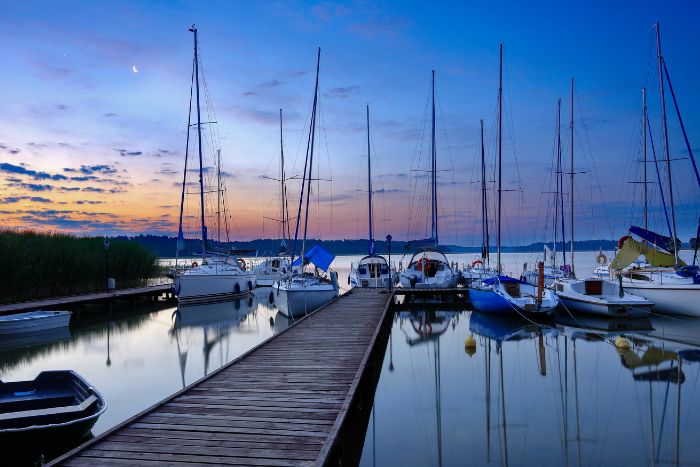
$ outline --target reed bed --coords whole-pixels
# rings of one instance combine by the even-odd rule
[[[117,288],[145,286],[148,279],[161,275],[161,268],[157,265],[158,256],[135,242],[127,239],[110,239],[108,254],[108,271],[106,271],[104,237],[81,237],[65,234],[28,231],[0,231],[0,303],[7,303],[101,291],[106,290],[106,277],[115,277]]]

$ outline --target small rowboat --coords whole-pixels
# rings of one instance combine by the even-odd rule
[[[8,334],[27,333],[69,326],[71,312],[67,311],[33,311],[22,313],[0,316],[0,335]]]
[[[107,407],[105,400],[88,382],[75,372],[70,370],[41,372],[33,381],[0,382],[0,445],[24,444],[28,443],[37,445],[55,442],[69,442],[74,439],[80,439],[87,435]]]

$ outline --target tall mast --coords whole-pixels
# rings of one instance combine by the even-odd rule
[[[431,201],[431,235],[436,247],[438,243],[437,206],[436,180],[437,181],[436,147],[435,122],[435,70],[432,70],[432,106],[431,129]]]
[[[195,62],[193,58],[192,71],[188,112],[187,132],[185,154],[185,161],[183,173],[183,177],[179,218],[178,237],[176,251],[176,263],[180,250],[184,250],[185,246],[184,236],[182,227],[182,223],[184,210],[187,174],[187,167],[189,151],[192,108],[193,86],[195,67]]]
[[[482,258],[486,260],[486,264],[488,265],[489,259],[489,243],[488,220],[487,195],[486,186],[485,150],[484,147],[484,122],[482,118],[480,121],[481,137],[481,154],[482,196]]]
[[[668,180],[669,200],[671,209],[672,231],[672,240],[675,266],[679,265],[678,250],[676,243],[677,234],[673,192],[672,175],[671,170],[667,123],[662,68],[663,61],[660,42],[660,27],[658,21],[656,24],[656,32],[657,52],[659,75],[659,82],[661,105],[662,119],[664,142],[664,148]]]
[[[320,71],[320,56],[321,50],[319,46],[317,54],[317,63],[315,87],[312,111],[312,116],[310,130],[310,139],[309,162],[306,199],[303,240],[302,241],[302,266],[305,252],[305,242],[307,237],[308,223],[308,217],[313,164],[313,155],[315,139],[317,103],[318,97],[319,69]]]
[[[497,271],[500,275],[501,269],[501,223],[502,201],[502,67],[503,45],[501,42],[499,52],[499,78],[498,101],[498,185],[497,192],[498,196],[497,231]]]
[[[561,98],[559,98],[557,102],[556,140],[555,183],[555,192],[554,225],[553,229],[554,235],[553,249],[552,256],[553,266],[556,267],[557,239],[559,217],[560,195],[560,183],[561,161],[561,139],[560,135],[561,113]],[[562,253],[565,257],[565,251],[562,245]],[[562,237],[563,235],[563,228],[562,230]]]
[[[570,249],[570,264],[572,277],[575,277],[574,260],[574,138],[574,80],[572,77],[571,82],[571,109],[570,132],[571,137],[570,146],[570,224],[570,240],[571,244]]]
[[[559,180],[559,186],[557,187],[559,200],[559,212],[561,219],[561,250],[562,264],[566,267],[566,221],[564,217],[564,164],[562,163],[561,132],[561,99],[559,97],[557,113],[557,169]]]
[[[643,181],[644,201],[644,226],[645,230],[648,230],[648,209],[647,164],[647,138],[646,127],[647,111],[646,92],[646,88],[642,89],[643,110],[642,114],[643,142],[643,151],[644,177]]]
[[[369,256],[373,255],[375,251],[373,233],[373,221],[372,198],[372,189],[371,166],[370,136],[369,129],[369,106],[366,105],[367,132],[368,164],[368,207],[369,229]]]
[[[220,247],[221,243],[221,233],[220,229],[221,213],[221,198],[222,194],[221,177],[221,151],[219,148],[217,151],[217,239]]]
[[[280,120],[280,203],[281,237],[284,243],[289,239],[289,228],[287,216],[287,204],[286,183],[286,179],[284,161],[283,138],[283,110],[279,108]]]
[[[196,94],[197,120],[198,145],[199,165],[200,204],[201,216],[202,257],[204,261],[206,257],[207,230],[205,223],[205,208],[204,195],[203,172],[203,160],[202,149],[201,126],[200,98],[198,61],[198,34],[197,29],[194,25],[188,30],[194,34],[194,50],[195,72]]]

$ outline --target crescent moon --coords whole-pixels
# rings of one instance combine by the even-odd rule
[[[138,73],[139,71],[135,65],[131,67],[133,68],[132,69],[133,73]]]

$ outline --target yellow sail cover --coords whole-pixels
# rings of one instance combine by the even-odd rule
[[[663,252],[635,240],[629,236],[625,241],[610,265],[611,270],[621,270],[629,265],[642,255],[644,255],[648,263],[656,267],[671,267],[675,265],[675,259],[673,255]],[[679,266],[685,266],[685,263],[679,259]]]

